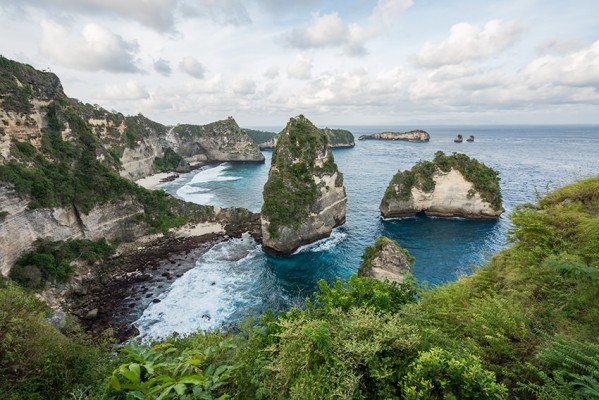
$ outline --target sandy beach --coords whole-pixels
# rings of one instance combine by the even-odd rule
[[[136,181],[134,182],[147,189],[153,189],[160,184],[163,180],[177,174],[170,172],[160,173],[154,174]]]

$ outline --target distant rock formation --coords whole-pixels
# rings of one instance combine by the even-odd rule
[[[355,146],[354,136],[349,130],[329,128],[328,127],[321,130],[327,135],[330,147],[335,148],[350,148]]]
[[[295,118],[291,118],[284,130],[280,133],[272,157],[272,161],[268,180],[264,187],[261,219],[264,250],[270,254],[281,255],[290,254],[301,246],[328,237],[334,227],[345,223],[347,198],[343,184],[343,176],[338,170],[328,144],[327,136],[302,115]]]
[[[358,140],[397,140],[413,142],[428,142],[430,139],[430,135],[426,131],[422,130],[414,130],[406,132],[388,132],[378,133],[367,135],[361,135]]]
[[[470,135],[467,140],[467,142],[474,142],[475,138],[473,135]]]
[[[325,128],[321,130],[327,135],[329,146],[332,148],[350,148],[355,146],[354,136],[349,130],[341,129]],[[276,146],[277,136],[276,136],[258,145],[261,150],[272,149]]]
[[[423,212],[427,215],[441,217],[461,217],[471,219],[496,219],[504,212],[499,184],[499,178],[497,172],[474,159],[462,154],[455,153],[449,156],[439,151],[433,161],[421,161],[410,170],[398,172],[392,179],[385,193],[380,205],[381,215],[386,218],[407,217],[414,216],[418,213]]]
[[[274,132],[258,130],[246,128],[241,128],[258,146],[269,141],[274,138],[278,134]]]
[[[408,274],[412,273],[412,265],[414,258],[396,242],[384,236],[380,236],[376,241],[374,245],[366,248],[362,257],[362,261],[358,273],[358,277],[372,277],[382,281],[386,279],[393,282],[403,282]]]
[[[462,143],[463,141],[463,136],[460,134],[458,134],[454,140],[455,143]]]

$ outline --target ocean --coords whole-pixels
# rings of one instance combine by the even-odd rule
[[[599,126],[441,126],[421,127],[399,126],[379,126],[375,127],[342,127],[351,130],[357,140],[355,148],[334,150],[335,161],[343,175],[348,198],[346,224],[335,229],[331,237],[304,247],[289,257],[271,257],[262,252],[259,245],[248,235],[218,244],[198,259],[195,267],[174,282],[170,289],[161,296],[161,302],[151,304],[136,323],[142,337],[159,338],[175,332],[186,334],[200,329],[209,330],[236,323],[246,317],[258,316],[268,309],[281,310],[300,304],[315,291],[318,280],[334,281],[336,277],[347,278],[357,271],[365,247],[373,244],[379,235],[385,235],[397,241],[415,257],[414,277],[431,286],[453,281],[485,264],[492,255],[506,246],[506,235],[510,227],[509,215],[516,205],[528,202],[535,203],[538,197],[552,190],[577,180],[599,174]],[[477,221],[420,217],[385,221],[381,219],[378,208],[384,192],[392,176],[399,170],[408,169],[420,160],[431,160],[438,149],[446,153],[459,152],[479,160],[499,172],[505,213],[497,221]],[[160,188],[187,201],[224,207],[243,207],[256,212],[261,208],[263,187],[268,177],[271,153],[265,150],[266,164],[240,163],[226,163],[211,165],[182,175],[174,181],[163,184]],[[359,135],[385,131],[405,131],[424,128],[432,137],[428,143],[377,141],[358,141]],[[456,134],[476,136],[474,142],[453,143]]]

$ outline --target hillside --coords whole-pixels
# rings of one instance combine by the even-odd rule
[[[187,395],[214,397],[225,395],[247,399],[316,399],[343,398],[458,399],[594,399],[599,389],[599,307],[596,300],[599,295],[599,176],[569,185],[542,198],[537,205],[523,204],[512,213],[511,247],[502,251],[468,277],[425,291],[410,280],[400,284],[355,277],[328,285],[321,280],[319,290],[306,304],[275,316],[268,312],[258,321],[247,321],[236,328],[239,333],[200,333],[184,338],[175,336],[154,345],[129,344],[117,359],[106,357],[106,350],[71,334],[66,337],[44,319],[44,308],[21,290],[6,282],[0,290],[0,370],[9,372],[0,376],[0,384],[9,398],[43,398],[49,391],[60,397],[86,386],[86,398],[121,398],[136,391],[143,397],[183,398]]]

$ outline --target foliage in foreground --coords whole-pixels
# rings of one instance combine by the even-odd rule
[[[243,399],[354,399],[377,398],[419,399],[597,399],[599,391],[599,308],[596,300],[599,296],[599,181],[598,177],[576,183],[545,197],[538,206],[524,205],[513,212],[512,246],[493,257],[489,264],[471,276],[423,292],[411,282],[399,284],[352,276],[348,281],[338,280],[332,284],[319,283],[319,291],[305,305],[277,315],[266,313],[258,323],[240,327],[237,334],[198,334],[183,338],[171,338],[159,344],[128,347],[113,374],[105,374],[103,398],[159,398],[178,399],[232,397]],[[98,377],[97,373],[86,375],[81,372],[94,370],[85,360],[79,364],[66,363],[61,373],[73,378],[60,383],[50,379],[57,370],[50,368],[50,376],[37,377],[11,369],[9,392],[14,398],[26,387],[31,389],[30,398],[39,398],[47,386],[59,385],[60,394]],[[20,343],[36,343],[36,329],[19,335]],[[14,353],[24,362],[33,356],[31,365],[39,365],[35,355]],[[74,356],[82,357],[91,350],[84,348]],[[14,338],[4,335],[3,343]],[[12,349],[12,343],[2,349]]]

